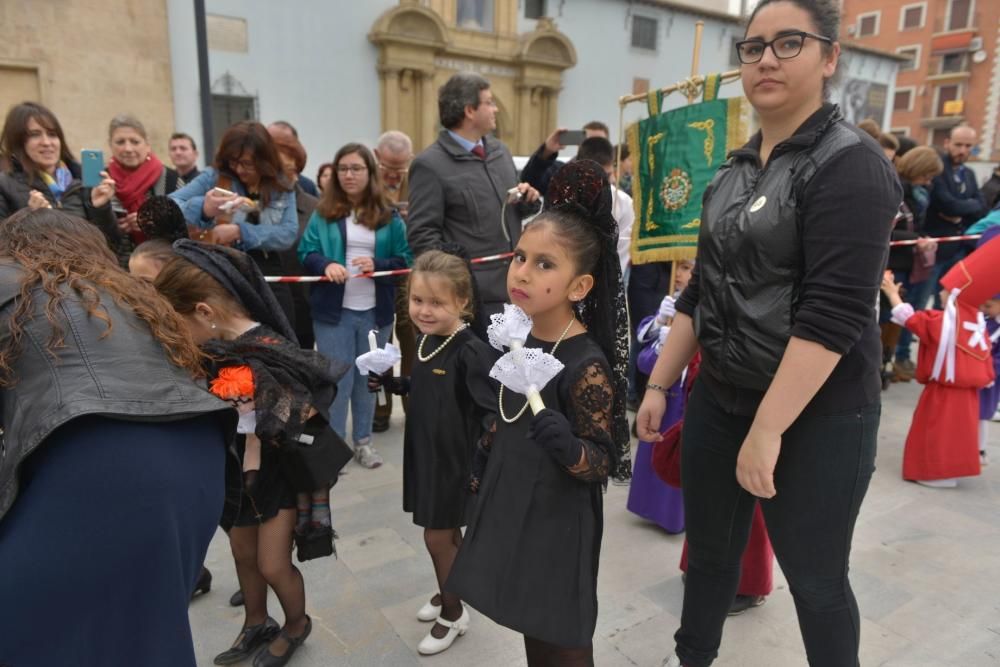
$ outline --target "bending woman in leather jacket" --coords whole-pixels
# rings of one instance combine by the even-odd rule
[[[834,0],[761,0],[751,17],[744,41],[737,42],[744,92],[759,115],[761,130],[722,166],[705,194],[696,267],[690,285],[678,301],[676,319],[653,372],[637,420],[640,440],[655,441],[664,407],[662,388],[671,386],[699,347],[702,354],[701,371],[688,404],[682,442],[682,477],[699,481],[684,488],[690,558],[680,630],[675,634],[676,652],[665,664],[705,667],[716,659],[725,617],[739,585],[740,562],[756,504],[760,501],[775,552],[790,585],[810,666],[843,667],[858,664],[859,611],[846,574],[854,525],[873,471],[880,408],[880,343],[875,308],[890,232],[902,193],[893,170],[876,141],[845,121],[836,106],[823,101],[838,64],[839,4]]]
[[[201,372],[202,356],[179,316],[149,283],[123,273],[101,234],[89,222],[49,209],[19,211],[0,226],[0,378],[3,436],[0,446],[0,601],[0,664],[99,666],[129,664],[164,666],[196,665],[186,606],[223,506],[225,444],[237,421],[234,409],[207,392],[194,378]],[[58,628],[51,623],[55,609],[65,621]]]

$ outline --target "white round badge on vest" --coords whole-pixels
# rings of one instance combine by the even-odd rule
[[[755,212],[759,210],[765,206],[767,200],[766,196],[762,196],[754,202],[750,208],[750,212]]]

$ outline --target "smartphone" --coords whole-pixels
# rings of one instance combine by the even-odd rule
[[[82,183],[84,187],[92,188],[98,186],[102,181],[101,172],[105,170],[102,150],[83,150],[81,153],[82,177]]]
[[[224,196],[231,196],[235,195],[235,193],[223,188],[219,187],[214,187],[213,190],[218,194]]]
[[[586,139],[584,130],[567,130],[559,134],[559,143],[566,146],[573,145],[579,145]]]

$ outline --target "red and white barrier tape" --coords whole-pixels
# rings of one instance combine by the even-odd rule
[[[938,237],[929,237],[930,239],[939,243],[946,242],[954,242],[970,240],[978,240],[982,235],[958,235],[960,236]],[[903,241],[896,241],[890,242],[890,246],[901,246],[916,245],[918,241],[916,240],[907,240]]]
[[[328,279],[324,276],[265,276],[266,282],[285,283],[301,283],[328,282]],[[352,278],[376,278],[403,275],[410,273],[411,269],[402,269],[372,272],[357,274],[350,276]],[[477,258],[471,260],[471,264],[477,264],[507,259],[513,256],[512,252],[498,254]]]
[[[264,280],[268,282],[283,283],[300,283],[329,282],[325,276],[266,276]],[[393,270],[363,273],[349,276],[353,278],[378,278],[410,274],[410,269]],[[955,242],[980,239],[981,235],[961,235],[957,236],[941,237],[932,239],[939,243],[948,242]],[[472,259],[471,263],[476,264],[502,260],[512,257],[514,253],[503,253]],[[889,246],[913,246],[917,245],[917,240],[891,241]]]

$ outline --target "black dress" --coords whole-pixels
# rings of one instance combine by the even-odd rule
[[[590,646],[596,624],[597,606],[596,584],[603,527],[602,484],[607,478],[613,447],[610,429],[613,396],[609,366],[598,345],[586,333],[562,341],[554,355],[566,366],[540,393],[546,406],[567,416],[586,453],[589,467],[580,473],[571,473],[525,436],[533,419],[529,408],[513,425],[499,419],[468,529],[445,588],[498,623],[530,637],[568,648]],[[512,419],[527,399],[505,389],[503,399],[503,414]],[[525,346],[551,350],[552,344],[529,338]]]
[[[491,429],[496,418],[496,387],[488,374],[498,355],[467,328],[455,336],[442,351],[425,363],[415,357],[410,383],[409,410],[410,418],[406,420],[404,444],[403,504],[405,511],[412,512],[414,523],[425,528],[442,529],[457,528],[466,524],[467,488],[472,457],[478,440]],[[424,343],[424,354],[429,354],[445,341],[446,337],[431,335]]]

